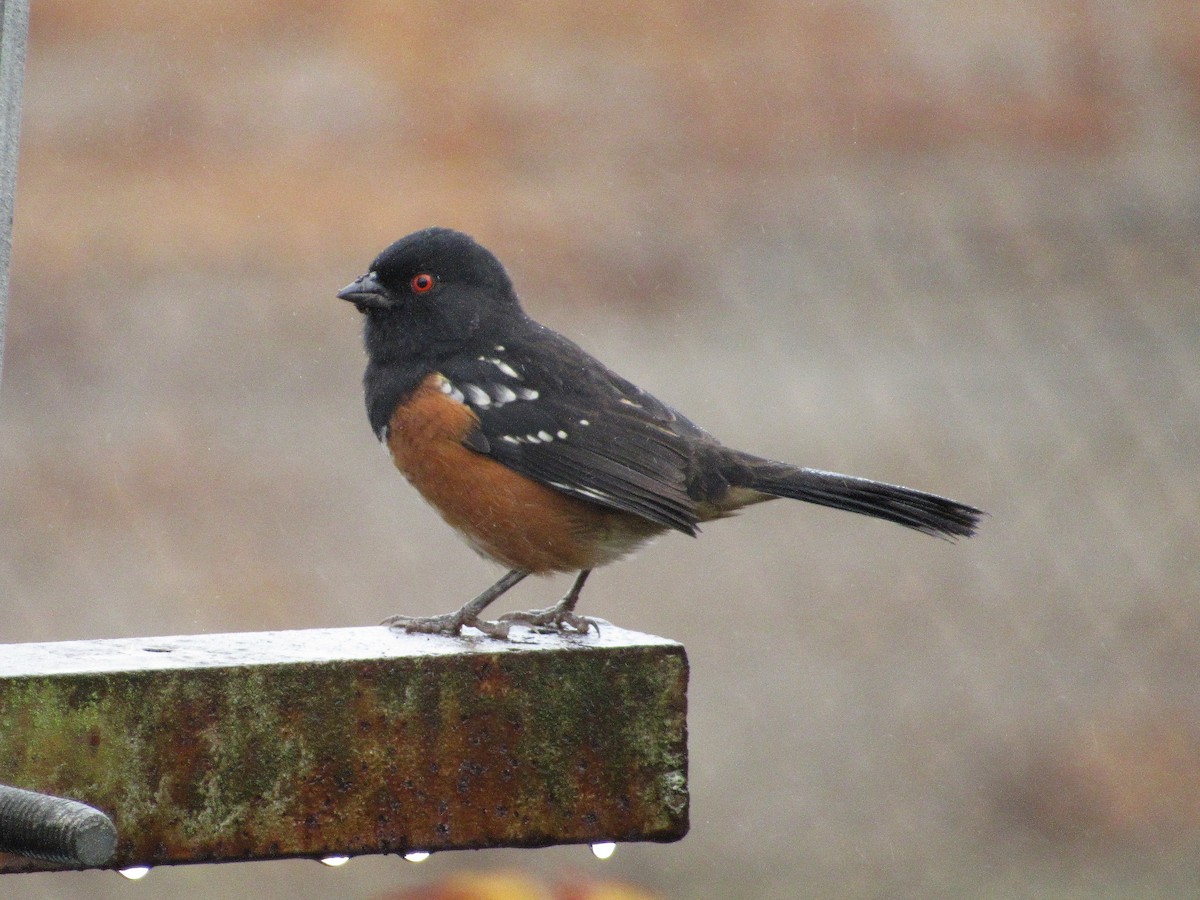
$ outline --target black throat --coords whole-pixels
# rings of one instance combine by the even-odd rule
[[[390,362],[380,364],[370,359],[364,377],[364,388],[367,413],[372,430],[381,441],[386,437],[386,428],[396,407],[404,400],[409,397],[433,370],[429,365],[418,361],[407,363]]]

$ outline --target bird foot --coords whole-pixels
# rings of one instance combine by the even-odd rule
[[[537,631],[546,633],[561,632],[569,629],[585,635],[593,626],[600,634],[600,626],[598,620],[576,614],[559,606],[544,608],[546,609],[511,612],[500,615],[498,624],[508,625],[513,623],[526,625]]]
[[[503,640],[508,638],[509,624],[485,620],[463,614],[463,609],[453,613],[428,617],[416,617],[401,615],[393,615],[383,620],[380,624],[394,631],[403,631],[407,633],[440,634],[451,636],[460,636],[463,627],[472,627],[491,637]]]

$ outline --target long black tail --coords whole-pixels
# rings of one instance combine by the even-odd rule
[[[774,496],[796,499],[891,521],[933,536],[951,538],[973,536],[984,513],[980,510],[937,495],[857,477],[807,468],[746,456],[741,457],[736,478],[739,485]]]

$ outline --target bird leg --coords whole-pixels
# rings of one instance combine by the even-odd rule
[[[394,630],[402,630],[409,633],[425,633],[458,636],[464,626],[470,626],[494,638],[507,639],[509,623],[483,620],[478,617],[486,607],[529,574],[528,570],[512,569],[493,585],[452,613],[429,617],[414,617],[402,615],[391,615],[380,623]]]
[[[585,569],[580,572],[570,590],[555,606],[543,609],[506,613],[499,617],[499,624],[517,623],[540,629],[561,631],[567,626],[585,635],[592,626],[599,634],[600,628],[597,620],[575,614],[574,609],[584,584],[591,570]]]

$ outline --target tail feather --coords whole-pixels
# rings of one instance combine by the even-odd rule
[[[968,537],[974,534],[984,513],[979,509],[933,494],[862,478],[752,458],[741,459],[736,484],[774,496],[796,499],[887,520],[930,535],[947,538]]]

